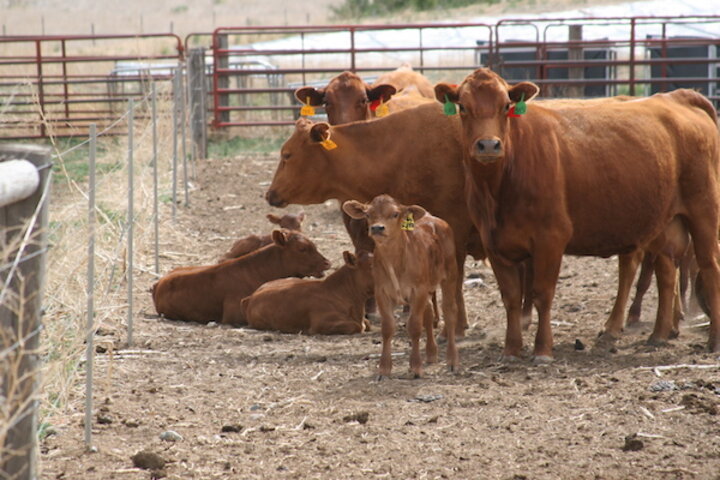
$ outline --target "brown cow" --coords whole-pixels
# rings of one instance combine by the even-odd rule
[[[408,92],[416,92],[422,97],[435,101],[435,94],[433,84],[422,74],[414,70],[409,63],[404,63],[395,70],[380,75],[373,84],[372,87],[379,85],[386,84],[392,85],[396,89],[397,93]]]
[[[534,352],[537,362],[552,359],[550,309],[563,254],[603,256],[633,252],[638,248],[646,248],[665,231],[669,222],[678,216],[691,233],[701,274],[709,287],[712,316],[709,343],[711,350],[720,351],[720,273],[716,238],[719,218],[718,193],[718,136],[715,110],[707,99],[691,90],[680,90],[640,100],[600,105],[593,109],[581,108],[548,109],[532,103],[520,117],[510,115],[519,102],[533,98],[540,89],[529,81],[511,86],[489,69],[478,69],[458,87],[444,84],[436,85],[436,98],[447,98],[459,104],[465,154],[464,163],[467,176],[467,202],[493,267],[506,308],[508,324],[504,354],[509,357],[519,357],[523,345],[520,324],[520,280],[516,266],[529,257],[533,266],[533,302],[538,312],[539,323]]]
[[[271,234],[259,235],[251,234],[235,242],[229,251],[224,254],[217,262],[222,262],[230,259],[237,258],[272,243],[272,239]],[[266,218],[272,223],[278,225],[280,228],[300,232],[305,216],[303,211],[298,214],[286,214],[281,217],[273,214],[267,214]]]
[[[463,279],[459,276],[453,233],[447,222],[431,215],[418,205],[404,206],[387,195],[379,195],[367,204],[352,200],[343,203],[343,210],[354,218],[366,218],[369,226],[369,232],[376,244],[373,262],[373,273],[375,288],[375,296],[382,319],[382,337],[383,341],[379,372],[381,378],[390,374],[392,366],[392,339],[395,329],[394,307],[407,302],[410,306],[407,327],[412,346],[410,360],[410,370],[418,378],[423,372],[419,346],[419,340],[424,326],[426,333],[426,356],[429,363],[437,360],[437,346],[433,334],[433,315],[430,297],[439,286],[442,291],[442,309],[446,332],[454,332],[458,309],[456,292]],[[450,370],[455,370],[460,362],[453,334],[447,334],[447,363]]]
[[[460,124],[458,118],[445,116],[441,106],[436,102],[390,115],[371,122],[357,122],[345,125],[331,126],[326,123],[315,123],[303,118],[298,120],[293,134],[281,148],[281,158],[266,197],[271,206],[283,207],[289,204],[318,204],[334,198],[342,203],[351,199],[368,202],[378,195],[387,193],[403,204],[417,204],[449,223],[454,233],[459,271],[462,275],[467,249],[474,228],[470,219],[464,199],[464,176],[461,161]],[[456,292],[459,309],[458,334],[463,334],[467,324],[460,283]],[[479,242],[472,242],[476,249],[470,252],[475,258],[485,258]],[[329,137],[338,147],[328,150],[320,143]],[[401,131],[408,135],[397,135]]]
[[[204,323],[215,321],[225,324],[238,325],[245,323],[240,306],[240,301],[254,291],[265,282],[279,278],[294,276],[309,276],[322,277],[324,271],[330,267],[328,260],[319,253],[313,243],[301,233],[285,230],[275,230],[272,234],[273,243],[242,257],[214,265],[192,268],[181,268],[170,272],[153,285],[152,292],[153,300],[157,313],[171,319]]]
[[[344,252],[345,265],[322,280],[288,278],[271,281],[264,284],[250,296],[242,300],[242,306],[245,318],[250,327],[261,330],[275,330],[286,333],[326,334],[324,335],[362,333],[368,325],[364,315],[364,303],[373,293],[372,255],[362,251],[357,257],[349,252]]]

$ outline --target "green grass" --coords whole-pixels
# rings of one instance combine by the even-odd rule
[[[53,176],[55,182],[64,181],[63,165],[69,179],[78,182],[82,182],[86,181],[89,173],[89,145],[85,144],[68,153],[66,153],[60,158],[55,158],[53,168],[54,175]],[[82,143],[83,139],[58,139],[56,145],[57,151],[62,152],[66,152],[70,149]],[[110,172],[122,166],[117,162],[102,162],[98,161],[96,164],[96,173],[99,174]],[[102,158],[108,149],[108,145],[103,142],[97,144],[97,151],[96,158]],[[117,139],[113,139],[112,143],[117,142]]]
[[[278,136],[260,136],[251,138],[239,137],[234,137],[230,139],[216,140],[210,140],[208,146],[208,156],[212,158],[227,158],[246,153],[268,153],[277,152],[287,138]]]

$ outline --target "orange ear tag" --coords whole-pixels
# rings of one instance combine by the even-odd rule
[[[328,137],[328,138],[320,142],[321,145],[327,150],[332,150],[336,148],[337,148],[337,144],[331,140],[329,136]]]
[[[377,117],[382,117],[386,116],[390,113],[388,107],[386,103],[381,102],[380,105],[376,108],[375,113]]]
[[[310,100],[310,97],[306,97],[306,104],[301,108],[300,113],[303,116],[314,116],[315,114],[315,110],[313,106],[309,104]]]

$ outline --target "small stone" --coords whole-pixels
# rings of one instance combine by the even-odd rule
[[[443,398],[443,396],[439,394],[430,394],[426,395],[418,395],[412,399],[407,400],[410,402],[414,402],[431,403],[431,402],[439,400]]]
[[[221,431],[223,433],[239,433],[242,431],[243,427],[240,425],[226,425],[222,426]]]
[[[581,351],[585,350],[585,346],[581,340],[580,339],[576,339],[574,345],[574,349],[577,351]]]
[[[343,421],[347,423],[351,422],[356,421],[361,424],[366,424],[369,419],[369,412],[365,411],[360,412],[356,413],[343,417]]]
[[[264,425],[259,428],[260,433],[261,432],[265,432],[263,433],[271,432],[275,430],[275,427],[271,426],[266,426]]]
[[[96,418],[97,418],[97,423],[99,424],[106,425],[111,424],[113,423],[113,419],[109,416],[101,413],[99,413]]]
[[[126,427],[131,428],[135,428],[139,427],[139,422],[134,420],[125,420],[122,422]]]
[[[99,345],[99,344],[95,346],[95,352],[100,354],[108,352],[107,351],[107,347],[103,346],[105,345]]]
[[[159,438],[164,441],[174,442],[183,440],[182,436],[176,432],[171,430],[169,430],[160,434]]]
[[[164,468],[166,461],[161,457],[155,453],[148,450],[144,450],[137,453],[131,457],[134,466],[137,468],[152,470],[159,470]]]
[[[638,439],[636,433],[625,437],[625,443],[622,449],[624,451],[639,451],[644,448],[644,444],[642,440]]]
[[[661,380],[656,382],[649,387],[649,390],[653,392],[660,392],[677,390],[679,388],[674,381],[670,380]]]

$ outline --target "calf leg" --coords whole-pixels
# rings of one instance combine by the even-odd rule
[[[503,355],[504,359],[517,359],[521,357],[522,347],[521,311],[522,289],[519,269],[515,266],[505,264],[502,260],[498,261],[491,256],[490,260],[500,291],[506,311],[507,323],[505,344]]]
[[[381,317],[382,348],[379,366],[379,379],[390,375],[392,368],[392,340],[395,330],[395,319],[393,313],[394,305],[383,295],[376,295],[377,304]]]
[[[456,335],[461,338],[465,336],[465,331],[469,326],[467,319],[467,315],[464,302],[463,289],[464,270],[466,253],[465,249],[457,251],[458,257],[458,278],[460,279],[455,287],[456,300],[455,300],[458,310],[457,321],[455,327]]]
[[[618,259],[619,263],[619,277],[617,295],[610,316],[606,322],[603,335],[612,339],[619,338],[623,328],[625,310],[634,278],[639,264],[642,259],[643,251],[637,250],[629,254],[619,255]]]
[[[435,308],[436,298],[436,294],[433,292],[433,302],[426,307],[423,316],[424,327],[426,334],[426,359],[427,363],[436,363],[438,358],[438,349],[434,334],[434,329],[436,326],[437,318],[437,309]]]
[[[407,330],[411,343],[410,366],[410,371],[417,379],[422,375],[423,369],[419,345],[420,338],[423,329],[422,325],[426,310],[429,305],[429,295],[420,293],[415,295],[411,300],[410,305],[410,314],[407,323]],[[437,353],[437,347],[435,344],[435,356]],[[430,333],[429,338],[432,337],[432,333]]]
[[[447,280],[441,283],[442,293],[442,308],[444,320],[447,330],[451,332],[455,329],[455,325],[458,321],[458,307],[456,299],[452,294],[456,287],[451,280]],[[458,368],[459,362],[459,356],[456,345],[455,337],[451,335],[447,337],[447,347],[446,360],[450,371],[454,371]],[[457,283],[462,283],[462,277],[457,277]]]
[[[363,323],[348,319],[346,315],[335,313],[326,313],[328,314],[316,315],[311,319],[309,332],[310,334],[333,335],[347,335],[361,333],[365,330]]]
[[[635,297],[629,309],[626,324],[629,325],[637,324],[640,320],[643,298],[650,286],[652,279],[652,274],[654,270],[654,266],[656,255],[649,252],[645,252],[642,262],[640,273],[637,281]]]
[[[673,260],[665,255],[658,255],[655,260],[655,271],[658,289],[658,308],[656,320],[653,332],[649,338],[648,343],[654,345],[660,345],[666,343],[672,335],[673,325],[673,306],[676,295],[676,280],[677,278],[675,265]]]

